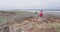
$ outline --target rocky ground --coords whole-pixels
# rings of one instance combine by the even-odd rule
[[[35,17],[30,16],[31,14],[33,15],[32,13],[29,13],[29,14],[24,12],[24,13],[17,13],[17,15],[15,15],[15,13],[12,12],[12,14],[14,14],[14,15],[12,15],[13,16],[18,18],[13,18],[13,17],[11,17],[11,13],[8,14],[4,12],[0,12],[0,13],[2,13],[1,15],[3,15],[3,19],[5,16],[8,16],[11,17],[10,19],[13,18],[14,21],[9,21],[7,23],[0,24],[0,32],[60,32],[60,18],[57,18],[57,17],[51,15],[47,15],[47,16],[44,15],[43,18],[35,18]],[[27,17],[24,16],[28,15]],[[5,14],[3,15],[3,13]],[[1,18],[2,16],[0,16]],[[30,16],[29,18],[28,16]],[[21,18],[22,16],[23,18]],[[23,14],[23,15],[22,14]],[[6,18],[5,18],[6,19]],[[20,18],[21,18],[21,19]]]
[[[60,23],[60,19],[59,18],[54,18],[55,17],[47,16],[42,18],[38,18],[36,19],[35,17],[28,17],[24,19],[23,21],[17,21],[17,22],[9,22],[0,26],[0,32],[59,32],[57,29],[58,26],[56,26],[57,25]],[[55,26],[54,26],[55,25]]]

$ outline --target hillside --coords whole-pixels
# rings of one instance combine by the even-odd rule
[[[16,14],[13,21],[9,21],[0,25],[0,32],[60,32],[60,18],[57,18],[51,15],[52,16],[48,15],[43,17],[42,19],[41,18],[38,18],[36,19],[35,17],[32,16],[29,16],[30,15],[30,13],[28,14],[27,13],[20,13],[20,12]],[[20,15],[28,15],[27,17],[23,16],[21,19]],[[12,17],[12,16],[9,16]],[[29,16],[29,17],[28,16]],[[12,18],[11,19],[12,19]]]

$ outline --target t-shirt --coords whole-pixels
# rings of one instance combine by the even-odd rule
[[[40,15],[39,14],[38,11],[35,15],[36,16]]]

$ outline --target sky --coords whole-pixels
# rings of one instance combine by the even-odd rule
[[[0,9],[60,9],[60,0],[0,0]]]

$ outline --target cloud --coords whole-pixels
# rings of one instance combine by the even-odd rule
[[[52,7],[52,9],[56,7],[59,8],[60,8],[60,0],[0,0],[0,8],[5,8],[3,9],[7,8],[5,9],[10,8],[22,8],[20,9],[25,8],[36,8],[47,9],[51,9]]]

